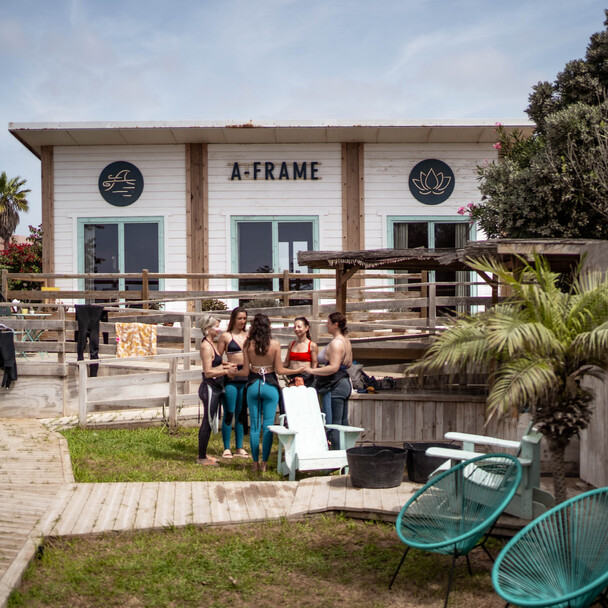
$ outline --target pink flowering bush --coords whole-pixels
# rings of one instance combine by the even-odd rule
[[[6,248],[0,251],[0,269],[5,269],[12,273],[42,273],[42,230],[40,226],[37,228],[30,225],[29,228],[30,234],[27,238],[28,242],[24,244],[18,244],[11,241]],[[40,289],[41,284],[38,282],[16,281],[10,281],[9,289]]]

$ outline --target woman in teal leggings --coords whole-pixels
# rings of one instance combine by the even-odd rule
[[[253,461],[253,472],[266,471],[268,459],[272,448],[273,436],[268,427],[274,423],[277,406],[281,401],[281,392],[277,377],[277,373],[289,375],[297,373],[299,370],[291,370],[284,367],[281,360],[281,350],[279,342],[271,338],[271,328],[269,320],[266,315],[259,313],[254,318],[249,332],[249,336],[243,345],[243,369],[239,371],[239,375],[249,374],[246,389],[246,402],[249,409],[250,421],[250,448]],[[262,430],[262,463],[259,465],[259,452],[260,430]]]
[[[224,416],[222,424],[222,435],[224,447],[222,458],[230,460],[233,456],[248,458],[248,454],[243,447],[244,427],[241,417],[244,390],[247,380],[244,376],[226,380],[224,388]],[[243,358],[242,349],[247,336],[245,329],[247,321],[247,312],[244,308],[238,307],[232,310],[227,331],[221,334],[218,343],[218,353],[222,355],[226,354],[228,362],[236,364],[239,371],[243,366]],[[231,437],[233,422],[235,431],[235,449],[234,453],[230,450]]]

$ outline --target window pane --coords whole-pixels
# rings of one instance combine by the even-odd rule
[[[139,273],[145,268],[152,272],[159,272],[159,239],[157,223],[124,223],[124,273]],[[125,285],[125,290],[141,290],[143,281],[127,279]],[[149,290],[158,290],[160,282],[156,279],[149,282]]]
[[[452,223],[436,223],[434,227],[435,243],[435,248],[456,248],[456,224]]]
[[[237,227],[238,233],[238,273],[246,272],[267,273],[273,272],[272,249],[272,222],[239,222]],[[239,279],[239,290],[256,291],[272,291],[272,279]]]
[[[119,273],[118,254],[118,224],[89,224],[84,226],[84,269],[86,273]],[[104,290],[119,290],[118,279],[86,279],[85,284],[85,289]]]
[[[279,271],[288,270],[292,273],[309,273],[308,267],[300,267],[297,260],[297,255],[299,251],[308,251],[313,249],[313,226],[312,222],[279,222],[278,227],[279,249]],[[310,290],[314,287],[312,279],[290,279],[290,290]],[[295,299],[290,302],[295,305]]]
[[[421,247],[428,248],[428,224],[425,222],[400,222],[393,225],[394,249],[403,249]]]

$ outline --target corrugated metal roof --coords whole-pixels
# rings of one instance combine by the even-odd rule
[[[435,120],[403,121],[389,120],[348,122],[328,120],[327,121],[201,121],[143,122],[64,122],[42,123],[9,123],[9,131],[25,146],[39,157],[42,146],[137,145],[203,143],[216,144],[289,143],[339,143],[346,142],[381,143],[494,143],[496,139],[496,120]],[[518,129],[529,135],[534,129],[533,123],[525,120],[501,120],[501,124],[509,130]]]

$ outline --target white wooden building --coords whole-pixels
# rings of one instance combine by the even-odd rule
[[[378,121],[349,124],[338,122],[220,122],[11,123],[8,130],[42,161],[42,212],[44,235],[44,272],[60,273],[149,271],[170,273],[201,272],[214,273],[297,270],[298,250],[351,250],[398,247],[451,247],[476,238],[475,229],[457,210],[479,199],[477,166],[497,159],[495,121],[486,121]],[[166,279],[161,289],[200,289],[200,283]],[[530,133],[534,125],[525,121],[501,121],[504,127]],[[238,287],[229,280],[213,280],[209,287],[223,290]],[[95,281],[96,289],[112,288],[107,282]],[[77,287],[59,282],[58,287]],[[115,193],[124,185],[123,196]],[[259,282],[248,287],[260,288]]]

